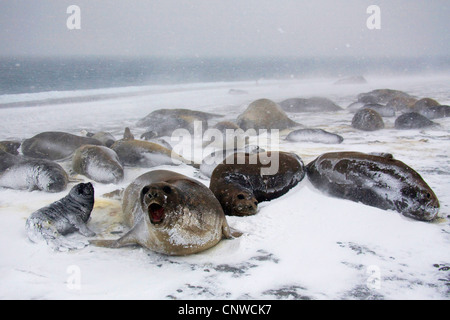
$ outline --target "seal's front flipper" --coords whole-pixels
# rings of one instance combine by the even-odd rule
[[[222,227],[222,232],[223,238],[228,239],[238,238],[239,237],[243,235],[244,234],[240,231],[236,229],[229,227],[228,223],[225,220]]]

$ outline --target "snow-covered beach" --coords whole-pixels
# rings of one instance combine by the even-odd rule
[[[27,239],[24,227],[26,219],[34,211],[65,196],[68,190],[57,194],[0,189],[0,299],[448,299],[450,295],[450,227],[449,223],[450,187],[450,118],[434,119],[441,127],[416,130],[394,130],[394,118],[384,118],[386,129],[372,132],[359,131],[351,127],[353,113],[343,110],[338,112],[289,114],[290,118],[308,127],[319,128],[344,136],[343,143],[334,145],[288,142],[281,137],[279,148],[299,155],[306,164],[322,153],[336,151],[387,152],[415,169],[433,189],[441,204],[440,219],[431,223],[416,221],[392,212],[326,196],[312,186],[307,178],[284,196],[270,202],[261,203],[258,214],[250,217],[227,217],[229,225],[245,233],[241,238],[223,241],[208,251],[185,257],[169,257],[140,248],[104,249],[89,246],[78,251],[54,252],[44,245],[36,245]],[[145,130],[134,126],[138,120],[155,110],[163,108],[184,108],[222,114],[221,120],[234,120],[254,99],[267,98],[278,102],[287,98],[320,96],[329,98],[344,108],[354,102],[359,93],[384,88],[401,90],[420,98],[430,97],[445,105],[450,105],[450,77],[425,75],[400,78],[367,78],[368,84],[348,85],[333,85],[335,79],[271,80],[138,87],[77,92],[57,92],[0,96],[0,104],[48,100],[40,106],[0,108],[0,140],[22,140],[44,131],[62,131],[78,134],[82,131],[109,131],[117,138],[121,137],[125,127],[130,127],[137,137]],[[119,229],[114,220],[120,207],[119,200],[101,197],[106,193],[125,187],[140,174],[153,169],[126,168],[124,181],[119,185],[103,185],[95,182],[96,204],[89,225],[92,230],[100,234],[110,232],[109,225]],[[186,166],[165,166],[161,168],[183,173],[210,185],[194,168]],[[70,163],[61,163],[67,169]]]

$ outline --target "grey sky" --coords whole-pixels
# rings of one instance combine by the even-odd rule
[[[0,55],[143,55],[176,56],[331,56],[339,55],[352,56],[406,56],[450,54],[450,2],[446,0],[308,0],[139,0],[123,1],[115,0],[0,0]],[[369,30],[366,26],[367,15],[366,10],[371,3],[381,7],[381,30]],[[74,4],[81,8],[81,30],[70,30],[66,27],[67,7]]]

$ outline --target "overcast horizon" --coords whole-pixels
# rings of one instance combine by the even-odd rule
[[[347,0],[337,2],[333,0],[310,1],[290,0],[248,0],[244,1],[196,0],[135,1],[131,2],[106,0],[92,2],[87,0],[58,1],[44,0],[0,0],[0,56],[94,56],[219,57],[285,57],[289,58],[318,57],[433,57],[450,55],[450,28],[448,0],[416,1],[385,1]],[[381,9],[380,29],[370,30],[367,26],[367,21],[371,15],[365,11],[373,3]],[[77,5],[80,9],[80,29],[68,29],[67,20],[72,16],[66,12],[69,5]]]

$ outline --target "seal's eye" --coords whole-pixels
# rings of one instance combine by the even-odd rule
[[[431,194],[429,193],[428,192],[426,196],[428,200],[429,199],[431,198]]]
[[[163,190],[166,194],[171,194],[172,190],[171,187],[167,186],[165,186],[164,185]]]
[[[243,194],[238,194],[237,198],[238,196],[238,199],[242,200],[246,198],[245,197]]]

